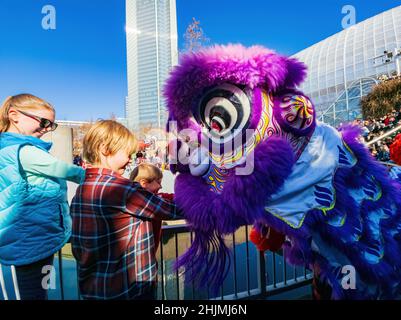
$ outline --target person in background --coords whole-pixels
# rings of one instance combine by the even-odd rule
[[[73,164],[78,166],[82,166],[82,157],[81,159],[80,155],[74,155],[73,160]]]
[[[154,165],[149,163],[143,163],[135,167],[130,176],[131,181],[139,183],[141,187],[150,192],[157,195],[167,201],[173,202],[174,198],[173,194],[164,193],[158,194],[161,187],[163,176],[161,169]],[[162,221],[158,219],[153,219],[152,223],[154,238],[155,247],[154,248],[154,255],[155,257],[160,242],[162,231],[161,229]]]

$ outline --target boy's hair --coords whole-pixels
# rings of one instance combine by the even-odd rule
[[[113,155],[122,149],[127,151],[130,155],[136,152],[137,144],[137,140],[131,131],[121,124],[113,120],[99,120],[89,130],[84,137],[83,142],[83,157],[86,162],[93,165],[99,163],[100,159],[101,147],[103,146],[108,155]]]
[[[162,179],[163,175],[162,171],[156,166],[152,164],[148,163],[142,163],[135,167],[131,173],[130,178],[131,181],[140,182],[140,180],[144,179],[145,180],[149,183],[153,182],[153,181]]]
[[[46,109],[55,112],[53,106],[49,103],[42,99],[30,94],[18,94],[20,95],[10,96],[3,102],[3,104],[0,109],[0,133],[5,132],[9,129],[10,125],[9,112],[11,108],[21,111],[26,111],[42,109]]]

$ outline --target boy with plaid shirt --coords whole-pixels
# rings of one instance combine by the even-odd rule
[[[71,212],[73,220],[72,236],[71,241],[74,256],[78,262],[79,284],[81,295],[84,299],[155,299],[157,275],[157,266],[154,250],[155,245],[152,224],[152,219],[179,219],[183,218],[173,203],[165,201],[154,194],[142,188],[139,183],[132,182],[122,177],[126,166],[131,162],[130,155],[134,153],[136,148],[136,141],[132,133],[122,125],[114,121],[104,120],[96,123],[89,131],[84,138],[83,145],[83,155],[88,165],[84,182],[78,188],[71,204]]]

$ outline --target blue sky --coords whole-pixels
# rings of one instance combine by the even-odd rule
[[[0,0],[0,100],[3,101],[7,96],[25,92],[29,92],[44,98],[55,105],[58,119],[69,120],[86,120],[109,117],[112,112],[118,116],[124,116],[124,101],[127,93],[125,28],[125,0]],[[296,1],[246,0],[177,0],[178,35],[180,51],[184,48],[184,37],[185,29],[194,17],[201,22],[202,27],[211,44],[216,43],[242,43],[246,45],[259,44],[272,48],[283,54],[291,55],[343,29],[341,23],[343,16],[341,10],[344,5],[353,5],[356,10],[356,21],[360,22],[372,16],[401,4],[399,0],[382,0],[378,1],[356,0]],[[56,30],[44,30],[40,24],[44,15],[41,12],[44,5],[53,5],[56,10]]]

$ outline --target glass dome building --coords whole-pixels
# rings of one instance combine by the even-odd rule
[[[360,103],[361,97],[369,93],[373,85],[378,82],[378,77],[385,75],[391,76],[397,73],[397,66],[400,62],[401,54],[401,5],[357,24],[338,33],[310,47],[299,52],[293,56],[302,61],[308,66],[308,75],[306,81],[301,85],[301,90],[311,98],[315,105],[320,120],[335,125],[352,120],[361,116]]]

